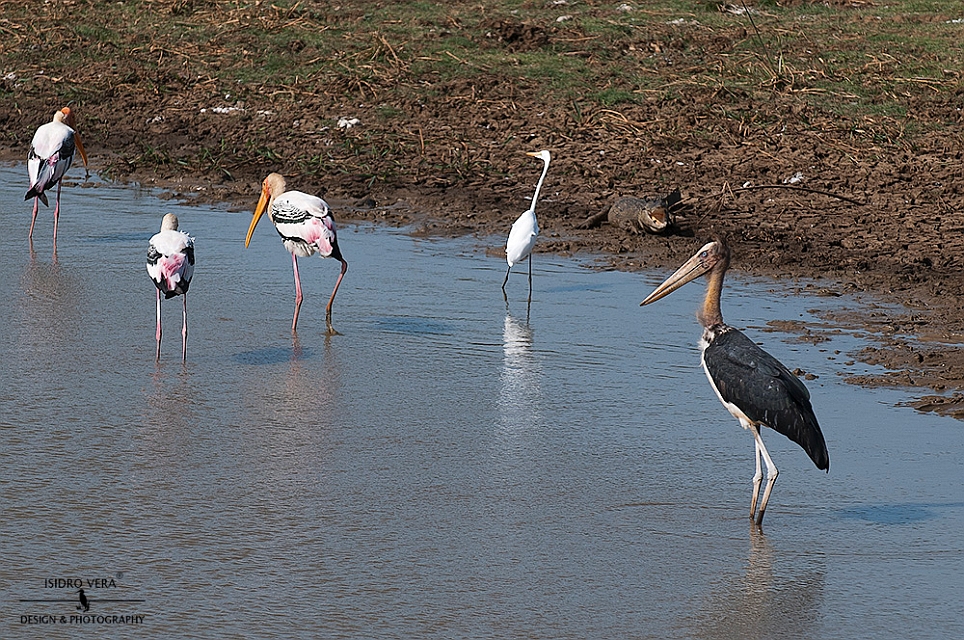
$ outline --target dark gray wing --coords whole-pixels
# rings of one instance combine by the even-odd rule
[[[819,469],[829,470],[829,456],[825,441],[812,408],[809,392],[803,383],[777,360],[736,329],[728,328],[712,340],[703,353],[705,365],[722,398],[738,407],[752,420],[770,427],[800,445]]]

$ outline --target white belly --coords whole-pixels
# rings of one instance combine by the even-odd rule
[[[709,343],[705,340],[701,338],[699,345],[701,349],[701,365],[706,376],[712,388],[720,401],[733,417],[739,420],[744,429],[748,429],[754,422],[741,410],[736,405],[726,401],[722,396],[706,366],[703,354]]]

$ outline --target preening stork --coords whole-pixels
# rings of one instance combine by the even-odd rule
[[[540,158],[544,163],[543,172],[537,184],[529,209],[522,214],[513,224],[509,233],[506,246],[506,258],[508,267],[502,288],[506,300],[507,296],[505,289],[512,266],[524,260],[528,259],[529,300],[531,303],[532,277],[531,252],[535,244],[539,229],[535,213],[536,205],[543,182],[547,174],[551,157],[549,151],[544,150],[537,152],[526,152],[530,156]]]
[[[56,244],[60,207],[61,179],[71,165],[76,150],[79,152],[86,168],[87,158],[80,136],[75,129],[74,113],[68,106],[54,113],[52,121],[39,127],[33,137],[28,155],[28,171],[30,187],[25,196],[25,201],[34,198],[32,217],[28,239],[32,239],[40,201],[49,207],[46,191],[57,185],[57,191],[54,215],[53,244],[56,249]]]
[[[336,333],[331,324],[332,304],[349,264],[343,257],[338,246],[334,221],[328,204],[320,198],[297,191],[286,191],[286,181],[280,174],[272,173],[264,179],[260,198],[246,236],[245,247],[249,245],[254,230],[265,211],[281,236],[284,246],[292,255],[296,293],[292,332],[295,332],[303,297],[297,260],[298,256],[307,257],[317,253],[323,258],[331,257],[341,261],[341,270],[326,308],[326,327],[329,335]]]
[[[647,305],[660,299],[701,275],[708,274],[708,285],[703,305],[697,315],[704,330],[700,344],[702,351],[701,363],[710,383],[722,403],[744,428],[752,431],[755,441],[756,472],[754,476],[750,518],[760,525],[778,472],[762,440],[760,426],[768,426],[800,445],[819,469],[829,471],[829,457],[826,444],[811,405],[809,392],[800,380],[775,358],[763,350],[738,330],[725,324],[721,315],[720,300],[724,276],[730,262],[730,250],[722,240],[716,240],[703,246],[700,250],[650,294],[640,305]],[[757,502],[762,481],[761,457],[767,468],[767,484],[757,511]]]
[[[162,331],[161,324],[161,293],[166,299],[181,295],[183,303],[182,318],[182,361],[186,361],[187,319],[186,297],[193,275],[195,264],[194,239],[187,234],[178,230],[178,218],[173,214],[168,213],[163,217],[160,232],[151,237],[147,257],[147,270],[157,289],[156,308],[156,359],[159,360]]]

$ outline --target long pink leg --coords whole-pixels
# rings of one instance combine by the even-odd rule
[[[31,223],[29,233],[27,238],[32,241],[32,237],[36,220],[38,215],[39,203],[39,197],[35,196]]]
[[[160,289],[157,289],[156,304],[156,361],[159,361],[160,354],[162,330],[161,323],[161,296]]]
[[[186,297],[186,292],[183,296],[182,327],[182,362],[186,362],[186,352],[187,330],[187,320]]]
[[[331,314],[333,301],[344,276],[348,269],[348,264],[346,260],[341,260],[342,266],[340,274],[337,280],[326,308],[326,319],[327,333],[330,335],[336,333],[331,323]]]
[[[292,254],[293,264],[293,269],[295,281],[296,292],[295,307],[292,325],[292,332],[296,332],[296,327],[303,298],[299,272],[298,267],[297,258],[296,254]]]
[[[54,252],[56,252],[56,246],[57,236],[59,217],[60,201],[61,193],[61,184],[62,183],[58,182],[57,190],[57,194],[54,213],[53,245]]]

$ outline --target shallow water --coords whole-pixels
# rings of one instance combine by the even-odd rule
[[[536,255],[533,302],[527,318],[524,267],[510,277],[508,312],[500,289],[505,262],[485,255],[481,240],[424,240],[394,229],[343,225],[338,239],[351,266],[333,309],[338,336],[324,337],[324,306],[339,269],[332,260],[300,260],[305,292],[297,341],[290,334],[293,293],[290,259],[269,224],[262,222],[248,250],[242,246],[250,215],[164,202],[143,191],[106,185],[65,188],[56,262],[50,252],[51,209],[40,212],[32,258],[26,240],[30,214],[22,166],[0,169],[0,272],[6,283],[0,302],[0,429],[3,637],[76,637],[77,629],[113,637],[766,638],[964,638],[964,501],[961,423],[895,406],[907,393],[848,386],[841,374],[868,368],[845,363],[860,339],[844,332],[817,346],[762,329],[769,320],[815,321],[809,310],[829,309],[848,300],[788,296],[789,284],[729,277],[723,314],[784,362],[818,376],[807,383],[831,453],[831,473],[818,472],[799,448],[771,431],[763,434],[780,471],[762,536],[753,533],[747,519],[753,463],[753,441],[719,404],[699,367],[695,310],[703,287],[693,284],[648,308],[637,304],[667,274],[596,272],[573,260]],[[162,362],[154,363],[154,289],[144,270],[147,241],[170,210],[197,239],[198,266],[189,297],[188,363],[180,363],[180,300],[165,301]],[[83,580],[93,615],[144,615],[139,625],[109,624],[102,617],[72,624],[77,590],[56,579]]]

